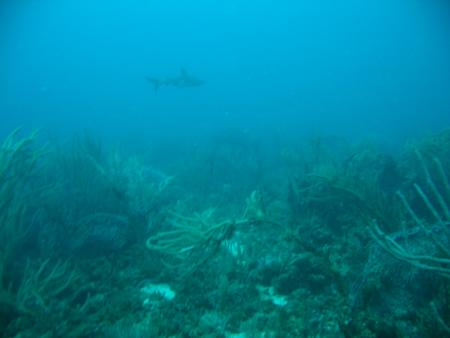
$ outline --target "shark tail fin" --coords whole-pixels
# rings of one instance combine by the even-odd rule
[[[149,77],[146,77],[146,80],[154,85],[154,89],[156,93],[161,85],[161,82],[157,79]]]

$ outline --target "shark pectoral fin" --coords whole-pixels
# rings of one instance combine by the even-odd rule
[[[156,93],[161,85],[161,82],[157,79],[149,77],[146,77],[146,80],[154,85],[154,89]]]

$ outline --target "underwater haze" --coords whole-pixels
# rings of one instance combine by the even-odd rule
[[[443,0],[259,0],[108,0],[0,0],[0,338],[48,337],[79,338],[188,338],[192,337],[221,338],[450,338],[450,4]]]
[[[3,134],[18,126],[46,129],[62,133],[88,129],[117,139],[191,136],[229,128],[239,128],[266,133],[300,133],[323,132],[358,138],[379,137],[395,142],[405,137],[441,129],[450,121],[450,35],[449,6],[445,1],[398,0],[340,1],[182,1],[86,1],[19,0],[2,2],[0,6],[0,72],[0,110]],[[205,81],[204,87],[183,89],[163,88],[156,93],[144,77],[177,76],[181,67]]]

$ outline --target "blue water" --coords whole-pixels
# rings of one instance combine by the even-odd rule
[[[297,136],[317,133],[336,134],[352,138],[375,138],[387,143],[403,142],[407,138],[425,134],[447,127],[450,122],[450,7],[447,1],[391,0],[253,1],[160,0],[101,1],[81,0],[3,0],[0,7],[0,132],[2,136],[19,125],[27,129],[40,128],[49,134],[68,135],[81,130],[92,130],[103,138],[136,142],[192,139],[229,128],[267,135]],[[180,89],[165,87],[155,92],[144,76],[164,77],[178,74],[181,66],[207,83],[201,87]]]

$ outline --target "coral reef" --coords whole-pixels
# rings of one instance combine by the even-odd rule
[[[0,337],[390,337],[450,337],[450,140],[449,130],[408,145],[399,153],[390,153],[374,144],[352,144],[332,138],[314,138],[310,141],[294,142],[263,152],[263,146],[250,136],[230,132],[196,146],[181,145],[178,156],[153,155],[120,151],[103,145],[91,136],[77,137],[66,143],[50,142],[44,146],[36,133],[21,138],[17,129],[2,144],[0,150]]]

